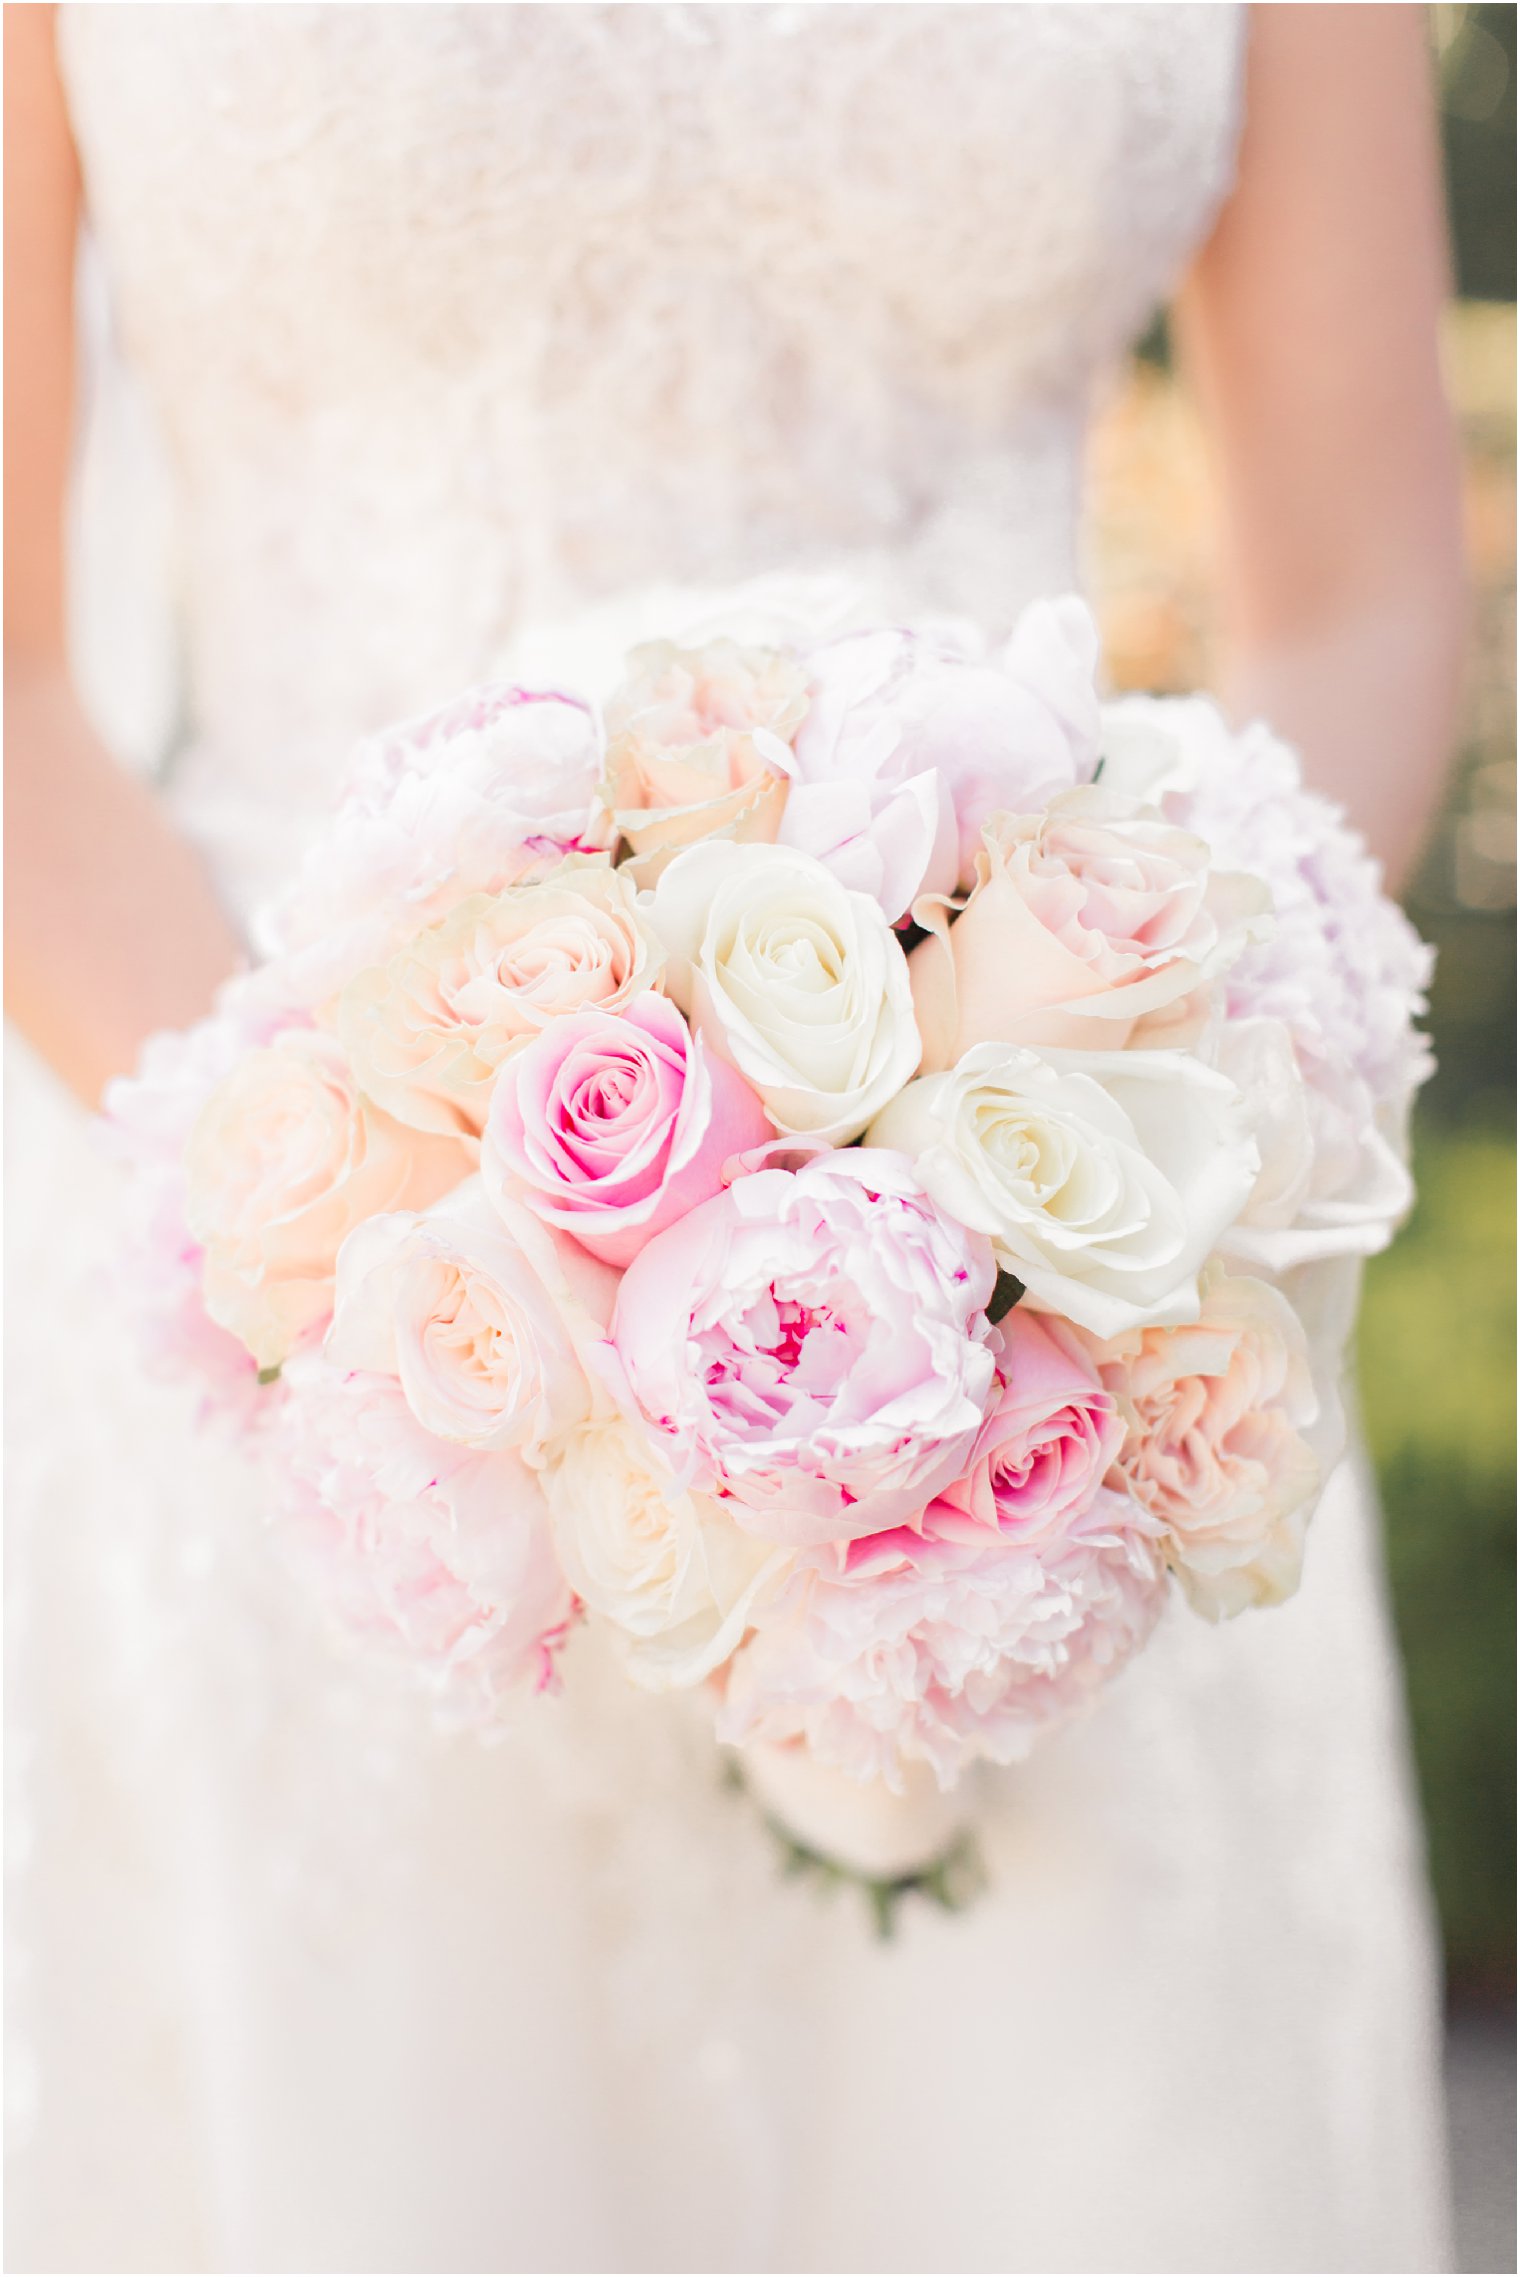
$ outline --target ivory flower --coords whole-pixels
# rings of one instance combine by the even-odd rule
[[[262,1371],[279,1366],[304,1334],[330,1312],[337,1255],[350,1231],[377,1212],[425,1206],[469,1174],[465,1151],[453,1141],[410,1131],[363,1098],[334,1039],[313,1029],[288,1029],[241,1060],[210,1094],[186,1146],[186,1222],[205,1252],[204,1295],[210,1317],[243,1339]]]
[[[602,797],[614,828],[641,862],[717,834],[748,840],[774,838],[786,796],[792,739],[807,710],[807,681],[797,662],[783,653],[719,639],[690,651],[662,641],[634,650],[628,676],[606,707],[607,747]],[[659,863],[653,860],[643,874],[652,877]]]
[[[1095,1357],[1102,1379],[1117,1400],[1126,1428],[1115,1471],[1139,1504],[1166,1530],[1165,1553],[1194,1609],[1216,1620],[1251,1605],[1275,1604],[1298,1587],[1304,1530],[1322,1478],[1309,1436],[1320,1411],[1306,1338],[1292,1307],[1278,1291],[1255,1279],[1227,1275],[1215,1266],[1204,1278],[1200,1315],[1186,1326],[1138,1329],[1097,1349]]]
[[[783,847],[717,844],[692,848],[669,865],[654,890],[650,916],[669,957],[667,986],[695,1027],[734,1065],[760,1098],[778,1131],[841,1143],[854,1137],[917,1069],[920,1052],[906,961],[876,902],[841,885],[822,863]]]
[[[417,1422],[438,1437],[484,1450],[514,1449],[533,1463],[587,1415],[592,1400],[573,1327],[528,1255],[510,1234],[474,1179],[426,1213],[381,1213],[351,1232],[338,1258],[334,1315],[324,1348],[337,1366],[397,1376]],[[613,1276],[586,1261],[578,1270],[586,1299],[606,1322],[612,1303]]]
[[[586,1606],[614,1623],[620,1634],[621,1656],[630,1675],[648,1690],[692,1687],[725,1661],[742,1639],[756,1606],[789,1563],[791,1554],[740,1530],[722,1502],[681,1487],[638,1423],[615,1417],[574,1434],[543,1476],[563,1569]]]
[[[371,968],[350,981],[339,1003],[336,1026],[362,1086],[379,1105],[415,1127],[478,1137],[484,1126],[495,1076],[511,1052],[561,1018],[593,1006],[615,1012],[657,982],[663,959],[637,904],[633,883],[600,859],[569,859],[537,881],[467,898],[438,923],[415,935],[386,966]]]
[[[951,1066],[970,1045],[992,1041],[1099,1050],[1123,1048],[1139,1020],[1161,1014],[1225,969],[1269,919],[1269,895],[1257,879],[1213,869],[1209,846],[1137,801],[1085,787],[1058,796],[1039,814],[996,813],[984,827],[971,894],[953,926],[943,903],[919,905],[932,936],[913,951],[910,967],[927,1068]]]

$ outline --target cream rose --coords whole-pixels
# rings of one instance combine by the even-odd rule
[[[426,1206],[469,1174],[468,1157],[458,1142],[409,1130],[363,1097],[336,1041],[313,1029],[291,1029],[244,1057],[211,1093],[188,1139],[186,1157],[186,1223],[205,1251],[204,1292],[207,1312],[246,1344],[262,1371],[279,1367],[300,1339],[330,1312],[337,1254],[352,1228],[377,1212]]]
[[[928,900],[915,911],[931,931],[909,960],[928,1068],[951,1066],[971,1045],[992,1041],[1099,1050],[1123,1048],[1139,1020],[1161,1016],[1222,972],[1271,919],[1267,887],[1246,875],[1213,870],[1208,845],[1138,801],[1089,786],[1056,796],[1040,814],[995,813],[984,827],[971,894],[953,925],[948,902]]]
[[[753,1087],[777,1129],[839,1143],[852,1139],[917,1070],[920,1054],[906,960],[876,901],[843,886],[820,861],[787,848],[716,843],[690,849],[671,863],[655,888],[650,906],[654,926],[670,957],[667,986],[695,1026]]]
[[[779,651],[719,639],[687,651],[664,641],[647,644],[631,653],[629,674],[606,707],[607,746],[602,798],[617,833],[628,842],[648,881],[672,851],[718,833],[743,840],[774,840],[786,799],[792,741],[808,710],[807,675],[796,661]]]
[[[989,1236],[999,1263],[1026,1285],[1031,1302],[1106,1336],[1145,1321],[1186,1320],[1197,1312],[1197,1272],[1250,1193],[1259,1163],[1233,1084],[1186,1053],[1075,1053],[992,1043],[972,1047],[951,1071],[913,1082],[871,1125],[867,1144],[899,1149],[913,1159],[925,1187],[949,1214]]]
[[[1103,1382],[1116,1400],[1126,1430],[1113,1475],[1166,1530],[1165,1554],[1193,1608],[1212,1620],[1280,1601],[1298,1586],[1305,1526],[1321,1483],[1320,1465],[1308,1435],[1321,1414],[1305,1332],[1285,1296],[1259,1280],[1228,1275],[1215,1264],[1203,1276],[1199,1317],[1183,1327],[1146,1327],[1098,1347],[1094,1354]]]
[[[618,1626],[627,1671],[646,1689],[663,1690],[693,1686],[724,1662],[740,1643],[756,1607],[775,1589],[792,1553],[741,1531],[718,1499],[684,1490],[661,1462],[639,1426],[620,1418],[591,1426],[573,1437],[545,1472],[543,1481],[563,1570],[583,1602]]]
[[[593,1397],[578,1351],[576,1327],[523,1248],[504,1225],[475,1178],[426,1213],[388,1213],[369,1219],[350,1234],[338,1258],[334,1315],[324,1349],[337,1366],[396,1376],[416,1421],[440,1438],[485,1451],[513,1450],[533,1464],[588,1415]],[[617,1276],[580,1257],[574,1267],[589,1318],[610,1316]]]
[[[336,1026],[362,1086],[379,1105],[414,1127],[478,1137],[485,1124],[494,1077],[508,1055],[560,1016],[594,1008],[614,1013],[658,980],[663,956],[638,909],[633,882],[599,858],[572,858],[543,880],[465,899],[440,922],[417,934],[388,964],[357,975],[340,998]]]

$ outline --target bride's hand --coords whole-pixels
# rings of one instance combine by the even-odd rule
[[[173,830],[153,792],[114,763],[87,721],[68,678],[65,593],[65,502],[73,440],[74,256],[80,201],[79,178],[53,51],[53,9],[40,7],[5,12],[5,941],[7,1009],[64,1080],[91,1106],[110,1077],[130,1070],[144,1037],[158,1027],[183,1025],[208,1009],[215,987],[239,962],[239,944],[195,852]]]

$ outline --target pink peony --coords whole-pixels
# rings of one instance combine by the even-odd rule
[[[543,1221],[564,1231],[607,1265],[626,1266],[650,1238],[719,1192],[726,1160],[771,1138],[770,1120],[742,1078],[689,1030],[680,1012],[666,999],[648,993],[627,1005],[620,1016],[593,1010],[559,1019],[501,1069],[482,1153],[488,1186],[513,1190]]]
[[[929,631],[885,630],[850,634],[811,653],[811,707],[797,738],[795,772],[779,839],[821,858],[850,887],[872,894],[895,923],[919,892],[949,892],[959,876],[969,882],[984,820],[998,808],[1032,809],[1086,775],[1097,753],[1096,633],[1083,603],[1069,600],[1035,605],[1026,612],[1001,658],[986,659],[975,635],[951,626]]]
[[[1157,1529],[1127,1497],[1103,1490],[1041,1551],[1002,1543],[986,1548],[919,1540],[898,1530],[879,1542],[807,1551],[731,1666],[718,1734],[729,1743],[805,1741],[817,1757],[862,1781],[878,1778],[901,1791],[907,1766],[925,1762],[945,1789],[979,1756],[1004,1764],[1025,1756],[1042,1730],[1083,1707],[1147,1640],[1165,1597],[1165,1574],[1152,1546]]]
[[[289,1553],[312,1579],[328,1611],[358,1640],[401,1662],[432,1690],[449,1719],[479,1724],[499,1712],[509,1694],[524,1685],[543,1689],[553,1682],[554,1655],[577,1608],[554,1555],[548,1514],[536,1478],[512,1453],[479,1453],[434,1439],[415,1422],[397,1381],[388,1376],[341,1370],[309,1351],[291,1362],[276,1432],[281,1501],[276,1521]]]
[[[989,1246],[937,1210],[902,1157],[874,1148],[820,1154],[794,1172],[767,1169],[743,1178],[650,1242],[627,1270],[611,1331],[635,1397],[674,1461],[702,1489],[730,1499],[736,1521],[759,1535],[790,1544],[841,1540],[902,1522],[963,1472],[995,1383],[991,1330],[984,1313],[995,1280]]]

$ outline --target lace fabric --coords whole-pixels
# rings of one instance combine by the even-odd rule
[[[704,1717],[687,1702],[637,1699],[582,1634],[559,1701],[529,1703],[496,1747],[442,1737],[393,1679],[340,1656],[269,1551],[255,1482],[134,1364],[126,1312],[104,1287],[113,1205],[75,1113],[21,1053],[10,1086],[10,1435],[14,2121],[8,2249],[17,2266],[276,2269],[1435,2268],[1442,2254],[1431,1959],[1369,1495],[1349,1470],[1328,1496],[1296,1605],[1219,1631],[1179,1615],[1088,1722],[974,1791],[989,1889],[966,1916],[913,1911],[880,1948],[853,1908],[777,1880],[771,1840],[743,1799],[724,1793]],[[1230,178],[1238,105],[1241,13],[1222,5],[867,5],[62,7],[59,43],[117,338],[162,438],[167,553],[184,726],[169,791],[241,908],[279,879],[329,800],[353,738],[509,663],[566,652],[552,629],[585,610],[609,625],[651,581],[693,592],[777,569],[841,572],[901,611],[957,611],[1000,629],[1023,599],[1074,577],[1082,436],[1089,392],[1205,227]],[[147,621],[107,578],[82,661],[110,711],[122,641]],[[112,551],[108,494],[144,529],[142,484],[84,494],[81,574]],[[96,413],[142,470],[104,382]]]

